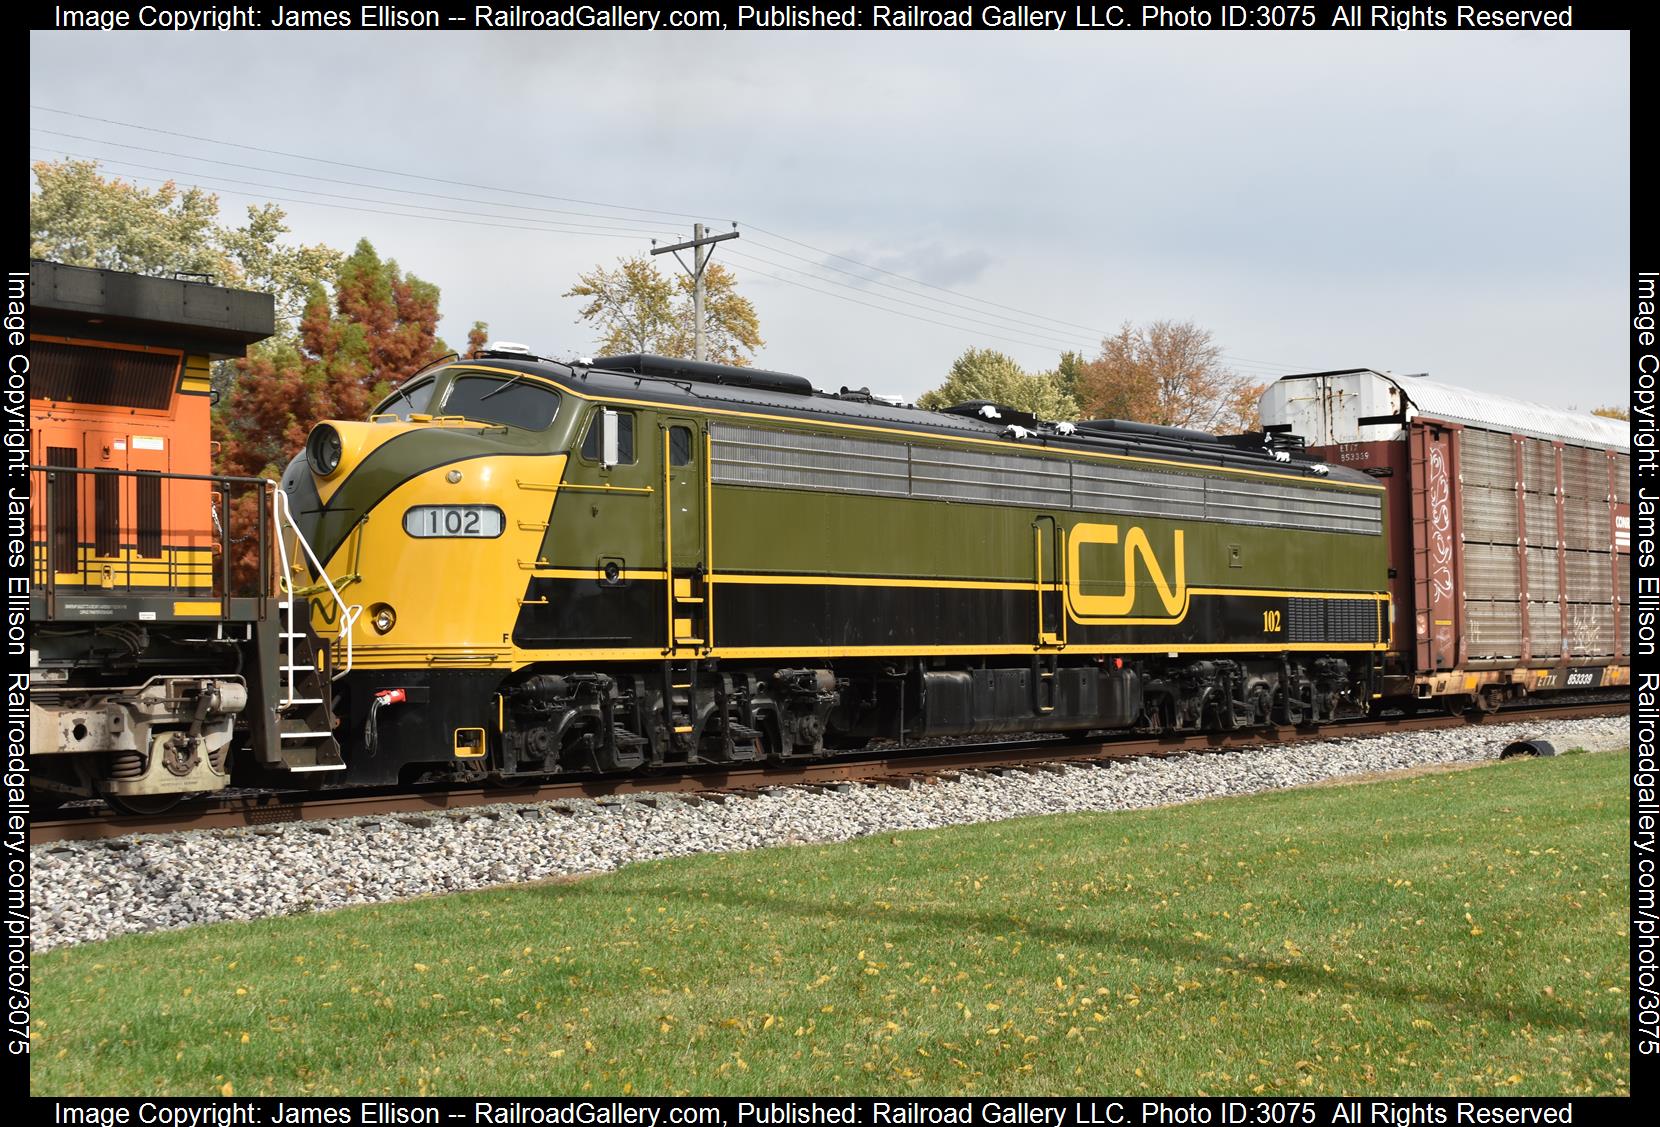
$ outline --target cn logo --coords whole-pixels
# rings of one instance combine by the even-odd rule
[[[1146,531],[1141,526],[1130,526],[1124,533],[1120,560],[1114,561],[1111,553],[1091,552],[1087,568],[1084,550],[1088,546],[1117,547],[1121,538],[1118,524],[1079,523],[1068,533],[1067,603],[1072,620],[1082,623],[1164,623],[1178,621],[1186,615],[1188,596],[1185,574],[1184,532],[1174,530],[1169,554],[1169,573],[1156,554]],[[1163,614],[1154,613],[1132,618],[1138,595],[1137,568],[1145,572]],[[1114,586],[1120,574],[1123,589],[1112,594],[1086,593],[1084,586],[1087,580],[1092,587]],[[1104,555],[1107,561],[1104,567],[1099,563]]]

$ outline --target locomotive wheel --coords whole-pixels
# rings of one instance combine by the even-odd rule
[[[106,794],[102,796],[105,802],[119,812],[135,816],[153,816],[165,813],[187,800],[198,796],[192,793],[172,793],[170,794],[138,795],[124,795]]]

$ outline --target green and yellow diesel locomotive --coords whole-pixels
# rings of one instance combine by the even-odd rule
[[[511,779],[847,753],[872,741],[1032,731],[1220,729],[1329,720],[1368,708],[1390,620],[1384,491],[1372,480],[1254,436],[1232,439],[1123,422],[1051,423],[987,402],[934,413],[890,404],[861,391],[817,392],[800,376],[642,355],[560,364],[505,345],[474,359],[448,361],[408,381],[367,420],[319,424],[280,485],[299,526],[355,620],[333,598],[313,603],[315,629],[352,650],[351,671],[333,684],[350,782],[384,784],[430,777]],[[293,562],[292,586],[302,590],[323,578]]]

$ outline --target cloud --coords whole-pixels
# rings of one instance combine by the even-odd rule
[[[992,261],[991,256],[981,248],[950,250],[936,242],[894,251],[848,249],[823,259],[823,265],[833,271],[851,271],[856,281],[892,283],[898,281],[889,275],[896,274],[940,287],[958,288],[972,284],[984,276]]]

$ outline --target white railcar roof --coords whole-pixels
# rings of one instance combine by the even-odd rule
[[[1395,374],[1366,369],[1284,376],[1282,381],[1345,375],[1370,375],[1398,387],[1410,405],[1409,415],[1421,415],[1493,430],[1629,452],[1630,434],[1629,422],[1579,412],[1443,383],[1423,376]]]

